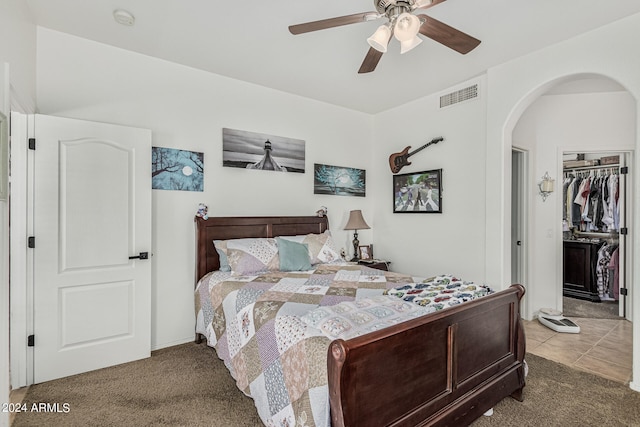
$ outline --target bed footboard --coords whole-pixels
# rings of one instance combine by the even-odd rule
[[[525,384],[524,371],[525,337],[520,315],[520,301],[525,292],[522,285],[513,285],[509,288],[483,298],[350,340],[335,340],[330,346],[328,352],[328,371],[332,426],[455,426],[468,425],[505,397],[510,396],[522,401],[522,390]]]

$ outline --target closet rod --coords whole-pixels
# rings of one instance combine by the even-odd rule
[[[572,172],[589,170],[606,169],[612,169],[617,168],[619,169],[620,164],[610,164],[608,165],[604,165],[588,166],[572,168],[563,168],[563,173],[568,173]]]

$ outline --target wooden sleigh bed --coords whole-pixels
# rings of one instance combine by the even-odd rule
[[[354,338],[333,340],[328,347],[326,363],[331,421],[331,426],[462,426],[470,424],[504,398],[510,396],[521,401],[525,378],[524,364],[525,338],[520,315],[520,301],[525,291],[522,285],[513,285],[506,289],[481,298],[410,320]],[[196,280],[219,268],[219,259],[213,240],[300,235],[328,231],[327,217],[286,217],[229,217],[195,218],[197,251]],[[197,333],[196,342],[202,341]]]

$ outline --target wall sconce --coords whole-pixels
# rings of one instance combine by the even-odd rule
[[[553,180],[549,175],[547,171],[543,177],[542,176],[542,181],[538,183],[540,194],[544,202],[551,192],[552,193],[554,190],[554,184],[555,180]]]

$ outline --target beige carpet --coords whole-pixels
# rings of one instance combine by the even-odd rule
[[[204,426],[224,427],[262,426],[251,400],[237,389],[226,368],[212,350],[203,345],[185,344],[154,352],[148,359],[31,386],[23,402],[29,407],[35,403],[69,403],[69,413],[19,413],[13,427],[34,426]],[[633,392],[627,386],[582,372],[527,353],[529,373],[522,403],[508,397],[498,404],[492,417],[482,417],[474,423],[473,427],[494,426],[563,426],[640,426],[640,393]]]
[[[16,416],[13,427],[26,426],[190,426],[224,426],[253,427],[262,425],[251,399],[238,390],[227,369],[211,348],[190,343],[153,352],[150,358],[117,366],[31,386],[23,400],[30,408],[32,403],[70,403],[69,413],[21,413]]]
[[[622,319],[619,315],[619,307],[618,302],[610,302],[604,301],[599,303],[567,297],[563,297],[563,315],[566,317],[581,317],[601,319]]]

